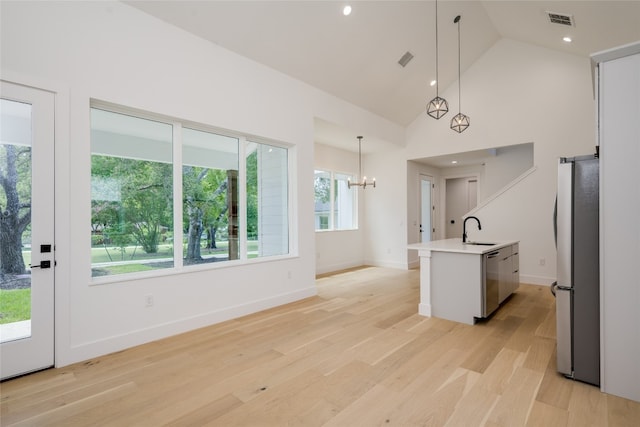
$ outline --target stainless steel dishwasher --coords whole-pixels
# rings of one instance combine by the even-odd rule
[[[494,310],[498,308],[499,302],[499,270],[501,257],[500,256],[500,250],[496,250],[491,252],[484,254],[483,259],[484,275],[483,279],[482,312],[482,317],[488,317]]]

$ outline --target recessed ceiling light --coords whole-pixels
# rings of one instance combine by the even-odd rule
[[[450,162],[453,164],[457,164],[458,163],[457,160],[454,160]]]
[[[343,14],[344,16],[348,16],[350,15],[352,11],[352,7],[349,5],[345,5],[343,9]]]
[[[564,36],[566,37],[563,37],[563,41],[567,43],[571,43],[572,42],[572,38],[568,36]]]
[[[430,83],[430,86],[435,86],[437,82],[436,80],[432,80]]]

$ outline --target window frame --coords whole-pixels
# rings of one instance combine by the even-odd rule
[[[177,229],[182,237],[183,209],[183,150],[182,129],[186,128],[204,132],[213,133],[238,139],[238,158],[239,236],[239,258],[235,260],[227,260],[220,262],[184,265],[184,254],[182,238],[173,240],[173,267],[162,269],[93,277],[91,273],[91,256],[88,272],[90,286],[99,285],[203,271],[230,268],[257,263],[270,262],[298,257],[297,228],[297,207],[295,194],[297,171],[295,167],[297,159],[296,145],[188,120],[182,120],[169,116],[137,109],[94,99],[90,99],[89,112],[94,108],[105,111],[168,124],[172,126],[173,132],[172,154],[173,188],[173,231],[175,237]],[[269,145],[287,150],[287,213],[288,251],[284,254],[247,258],[247,219],[246,210],[247,206],[246,181],[246,146],[247,142]],[[89,173],[91,177],[91,157],[93,153],[90,147],[89,152]],[[89,183],[89,201],[93,200]],[[87,239],[89,244],[89,254],[91,249],[91,239]]]

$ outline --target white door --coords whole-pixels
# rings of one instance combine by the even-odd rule
[[[0,307],[0,378],[4,379],[52,366],[54,362],[54,131],[54,94],[1,81],[0,88],[0,209]]]
[[[420,241],[423,243],[431,241],[433,234],[435,231],[433,217],[434,210],[433,193],[434,186],[432,177],[425,175],[420,175],[421,214],[420,217]]]

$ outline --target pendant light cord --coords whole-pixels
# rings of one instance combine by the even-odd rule
[[[457,22],[458,28],[458,73],[459,77],[458,81],[459,85],[459,115],[461,112],[461,69],[460,60],[461,56],[460,51],[461,47],[460,38],[460,22],[461,16],[459,15],[455,18],[455,22]]]
[[[440,96],[439,95],[439,79],[438,70],[439,66],[438,55],[438,1],[436,0],[435,3],[435,32],[436,54],[436,97]]]
[[[358,180],[359,178],[359,182],[362,182],[362,176],[361,157],[361,144],[362,136],[358,136],[359,144],[359,175]]]
[[[461,91],[460,86],[461,88],[460,75],[460,15],[458,15],[453,21],[458,23],[458,113],[459,115],[462,110],[462,100]]]

